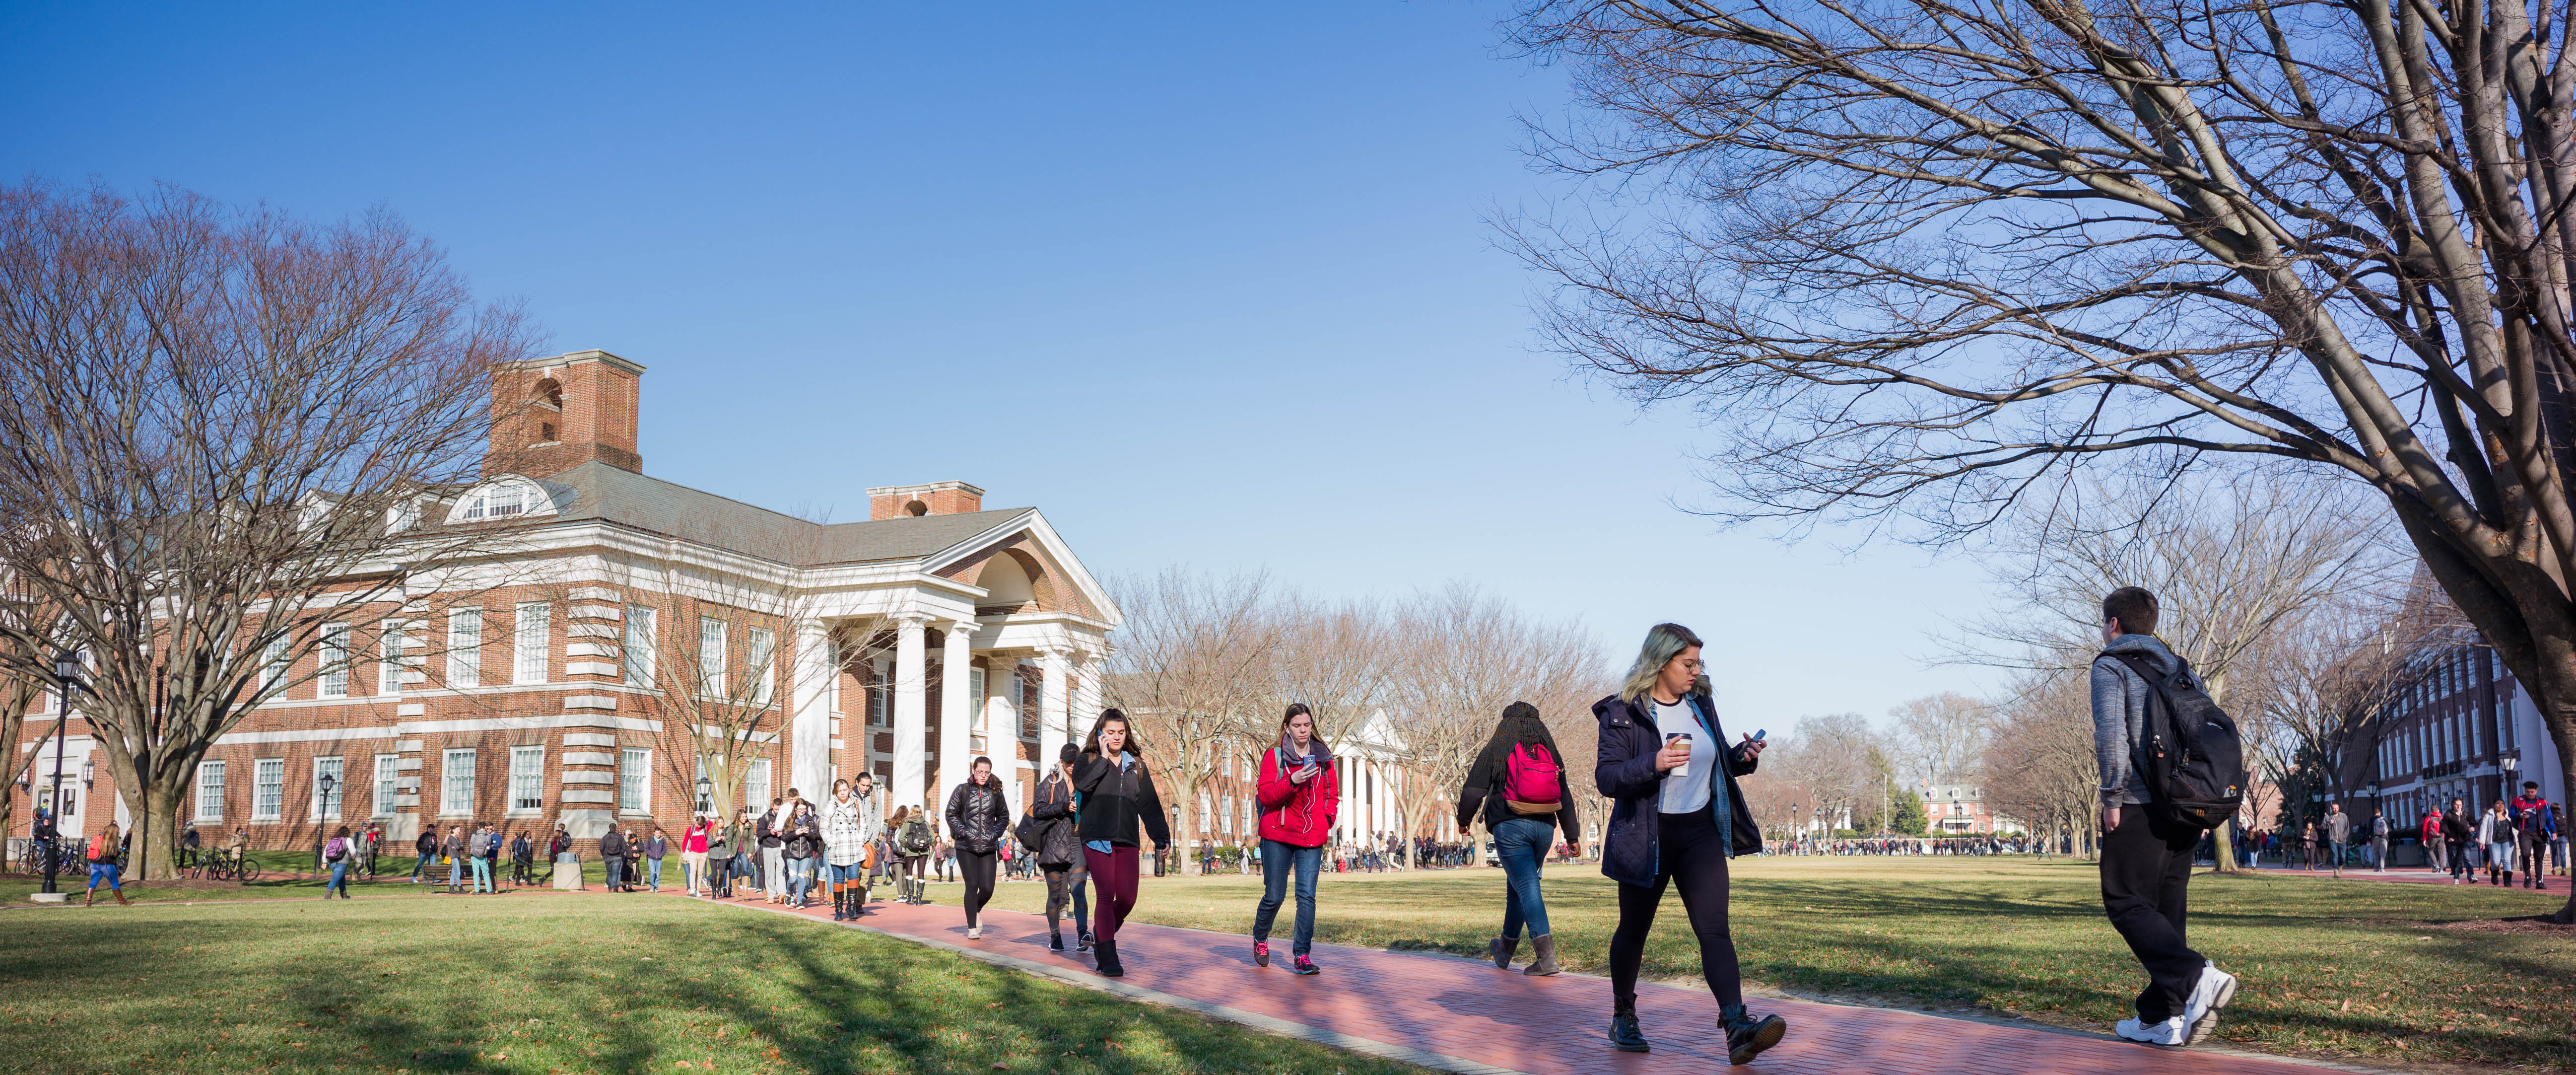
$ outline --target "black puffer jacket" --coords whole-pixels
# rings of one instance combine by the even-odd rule
[[[1081,844],[1074,817],[1074,796],[1070,786],[1063,776],[1051,773],[1038,787],[1029,807],[1029,815],[1041,824],[1040,846],[1036,849],[1041,867],[1064,867],[1076,863],[1081,857]]]
[[[1140,846],[1139,825],[1158,847],[1170,845],[1167,820],[1147,766],[1141,759],[1122,771],[1115,761],[1087,751],[1078,758],[1074,770],[1075,789],[1081,796],[1077,810],[1079,838],[1085,842],[1104,840],[1116,845]]]
[[[953,790],[945,812],[948,833],[957,846],[966,851],[982,854],[992,853],[1011,822],[1010,809],[997,782],[979,784],[970,779],[960,784]]]

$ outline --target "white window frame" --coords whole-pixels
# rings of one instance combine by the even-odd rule
[[[308,820],[320,821],[337,820],[343,816],[347,794],[345,766],[342,756],[318,756],[311,760],[308,790]],[[331,776],[335,784],[335,792],[329,804],[332,808],[325,814],[326,803],[320,788],[321,777],[327,774]]]
[[[969,742],[972,753],[979,756],[991,753],[987,732],[987,669],[969,665],[968,678],[970,702]]]
[[[658,610],[652,606],[629,605],[626,610],[623,628],[622,656],[624,679],[629,684],[648,689],[654,689],[658,659]]]
[[[756,813],[769,807],[768,801],[775,793],[772,783],[773,769],[772,760],[767,758],[756,758],[751,760],[746,767],[742,788],[745,806]]]
[[[776,640],[774,630],[765,627],[754,626],[747,628],[747,673],[751,678],[749,694],[750,704],[766,708],[774,701],[776,694]]]
[[[545,778],[545,747],[541,744],[510,747],[509,797],[505,812],[512,816],[540,816],[545,808],[544,786]]]
[[[718,617],[701,616],[698,649],[698,671],[701,696],[723,699],[732,698],[732,686],[728,681],[726,622]]]
[[[317,698],[348,698],[352,682],[351,671],[350,626],[346,623],[325,623],[320,627],[319,662],[317,670]]]
[[[284,767],[285,758],[255,758],[255,778],[251,821],[274,821],[282,820]]]
[[[448,619],[447,685],[451,688],[471,688],[480,686],[482,642],[485,617],[482,608],[467,608],[450,611]]]
[[[400,754],[375,754],[373,758],[371,817],[383,819],[394,815],[399,786]]]
[[[866,688],[866,724],[872,728],[891,727],[892,676],[891,662],[883,659],[874,659],[869,662],[871,676]]]
[[[404,659],[408,649],[407,621],[395,619],[382,621],[380,625],[380,653],[378,695],[401,694],[405,688],[401,676],[408,669]]]
[[[196,786],[195,821],[201,824],[222,822],[224,818],[224,804],[227,762],[222,759],[202,760],[198,768]]]
[[[623,815],[651,815],[651,750],[639,748],[620,748],[619,755],[617,792],[619,813]]]
[[[260,690],[265,693],[275,689],[286,677],[292,668],[288,653],[292,638],[287,635],[281,635],[270,640],[263,648],[263,659],[260,677]]]
[[[475,803],[476,753],[475,748],[450,748],[442,751],[442,760],[439,817],[472,817]]]
[[[513,682],[519,684],[540,684],[548,682],[551,671],[551,605],[543,602],[519,603],[514,609],[513,662]]]

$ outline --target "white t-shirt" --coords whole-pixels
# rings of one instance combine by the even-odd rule
[[[1669,740],[1671,735],[1682,734],[1690,736],[1691,752],[1686,770],[1668,772],[1659,794],[1658,811],[1664,813],[1687,813],[1706,809],[1710,803],[1712,784],[1710,776],[1717,757],[1717,748],[1709,733],[1692,712],[1687,702],[1667,705],[1651,698],[1660,739]]]

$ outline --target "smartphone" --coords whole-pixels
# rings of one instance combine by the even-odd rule
[[[1760,729],[1752,737],[1754,741],[1762,741],[1767,735],[1767,729]]]

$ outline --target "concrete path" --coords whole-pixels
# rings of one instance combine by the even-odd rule
[[[1479,1075],[1708,1074],[1729,1070],[1715,1002],[1704,989],[1649,985],[1640,989],[1639,1015],[1655,1050],[1644,1055],[1618,1053],[1605,1043],[1610,991],[1606,978],[1574,974],[1538,979],[1458,957],[1318,944],[1313,955],[1325,972],[1305,978],[1287,971],[1286,936],[1275,937],[1272,967],[1253,965],[1248,938],[1131,922],[1118,936],[1125,978],[1100,978],[1087,955],[1049,953],[1045,925],[1039,915],[987,911],[983,938],[966,940],[961,911],[955,905],[903,906],[879,901],[858,926],[1139,1000],[1181,1007],[1278,1033],[1445,1070]],[[2308,1075],[2321,1070],[2373,1070],[2215,1049],[2167,1049],[2124,1042],[2112,1037],[1889,1010],[1783,1000],[1755,1002],[1755,1010],[1779,1012],[1791,1025],[1785,1041],[1742,1071],[1780,1075],[1852,1075],[1856,1073],[2140,1073],[2146,1075]],[[724,903],[830,921],[828,902],[797,912],[752,899]]]

